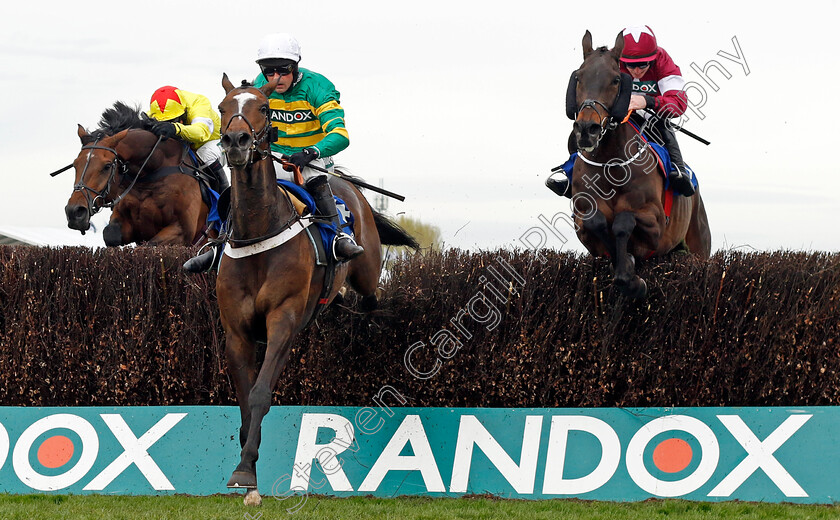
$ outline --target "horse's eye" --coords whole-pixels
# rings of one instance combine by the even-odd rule
[[[612,84],[614,85],[618,85],[620,82],[620,77],[617,76],[613,79]]]
[[[267,115],[268,113],[268,107],[267,105],[264,105],[260,106],[260,111],[263,115]]]

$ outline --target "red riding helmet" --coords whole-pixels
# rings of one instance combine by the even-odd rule
[[[643,62],[652,61],[657,53],[658,47],[656,37],[648,25],[629,27],[623,30],[624,40],[624,48],[621,57],[621,61],[628,63]]]

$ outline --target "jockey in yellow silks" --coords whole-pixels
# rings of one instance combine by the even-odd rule
[[[216,184],[211,186],[218,194],[230,185],[223,169],[223,157],[219,146],[221,121],[219,115],[212,107],[207,97],[170,86],[165,86],[156,90],[152,95],[148,115],[156,121],[151,124],[150,130],[157,135],[169,138],[177,137],[188,143],[202,162],[206,165],[205,169],[210,173]]]

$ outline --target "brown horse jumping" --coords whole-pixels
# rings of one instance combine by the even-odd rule
[[[185,159],[185,145],[176,139],[161,140],[151,132],[143,129],[144,123],[139,116],[139,111],[118,103],[103,114],[104,127],[89,134],[80,124],[77,131],[83,147],[73,163],[76,175],[73,192],[65,208],[68,227],[84,232],[90,228],[90,218],[103,207],[113,208],[108,226],[102,231],[106,246],[118,246],[132,243],[156,245],[191,245],[203,239],[209,207],[202,199],[199,183],[195,177],[177,173],[189,171],[182,164]]]
[[[583,41],[584,64],[572,74],[567,95],[567,114],[575,121],[572,142],[580,154],[574,165],[572,190],[578,238],[593,256],[608,256],[613,263],[615,273],[614,283],[626,295],[637,298],[647,295],[646,283],[635,272],[635,259],[666,255],[684,244],[690,252],[703,258],[709,258],[711,250],[711,237],[703,201],[699,191],[691,197],[674,196],[670,217],[666,218],[664,206],[664,177],[656,171],[656,160],[651,149],[642,142],[631,125],[621,122],[627,117],[631,85],[629,75],[620,73],[619,61],[624,45],[623,34],[619,33],[613,49],[602,47],[593,50],[590,31],[586,31]]]
[[[257,492],[256,464],[261,437],[261,423],[270,408],[273,389],[289,359],[293,338],[306,326],[319,304],[327,269],[315,265],[315,253],[304,229],[312,221],[299,216],[285,192],[278,189],[273,161],[270,150],[269,96],[275,88],[278,78],[259,89],[246,84],[235,88],[224,74],[222,81],[226,96],[219,106],[224,132],[220,141],[231,168],[231,189],[228,245],[219,267],[216,286],[220,314],[226,337],[226,358],[228,370],[234,384],[242,420],[240,432],[241,458],[227,485],[249,490],[246,501]],[[370,309],[376,305],[376,290],[381,268],[380,236],[384,244],[418,246],[407,233],[374,212],[356,187],[340,179],[329,178],[333,192],[343,199],[355,217],[355,239],[366,250],[361,256],[337,266],[332,289],[324,300],[331,300],[346,280],[353,289],[363,296],[362,303]],[[257,341],[266,341],[264,360],[260,366],[257,362]]]

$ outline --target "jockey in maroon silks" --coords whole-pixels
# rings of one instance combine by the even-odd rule
[[[683,196],[691,196],[696,192],[686,168],[673,130],[668,123],[668,119],[682,115],[687,107],[687,96],[684,90],[685,82],[678,67],[664,48],[658,46],[656,38],[651,28],[647,25],[624,28],[624,47],[620,60],[620,70],[631,75],[633,79],[631,99],[629,109],[634,110],[647,109],[647,118],[653,113],[652,125],[670,155],[671,169],[668,176],[670,186]],[[545,184],[558,195],[571,197],[571,179],[559,175],[558,178],[549,177]]]

